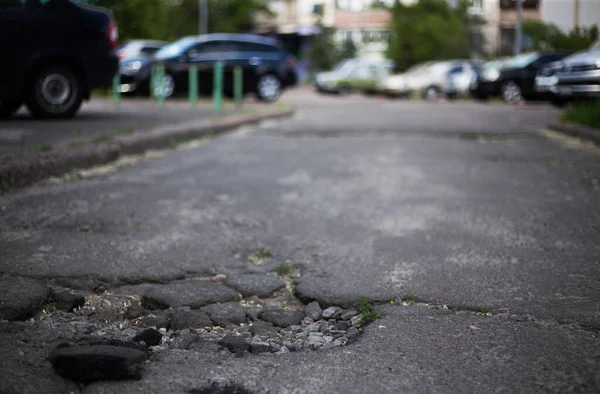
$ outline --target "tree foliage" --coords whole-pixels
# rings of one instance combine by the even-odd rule
[[[316,24],[321,30],[320,34],[314,35],[311,38],[311,44],[309,52],[307,53],[307,57],[310,63],[310,68],[315,71],[320,70],[330,70],[339,61],[339,52],[334,39],[335,29],[324,26],[321,19],[319,19]]]
[[[415,64],[432,60],[440,60],[452,58],[463,58],[469,56],[469,24],[466,11],[467,3],[463,1],[454,6],[450,5],[447,0],[419,0],[414,3],[406,5],[397,0],[391,10],[392,14],[390,30],[391,34],[387,56],[394,61],[398,70],[405,70]]]
[[[135,38],[173,40],[185,36],[199,34],[199,0],[90,0],[89,3],[108,8],[112,11],[118,24],[121,39],[130,39]],[[240,32],[246,32],[252,29],[254,25],[254,16],[258,13],[270,14],[271,12],[268,6],[269,0],[208,0],[208,33],[223,32],[231,33]]]
[[[357,53],[357,49],[353,39],[347,39],[343,42],[339,56],[339,59],[350,59],[355,57]]]
[[[554,49],[579,51],[587,48],[599,38],[599,33],[597,25],[587,28],[581,28],[575,29],[568,33],[563,32],[560,28],[553,24],[545,23],[541,21],[527,21],[523,23],[523,33],[531,38],[533,42],[533,49],[537,50],[546,49]]]

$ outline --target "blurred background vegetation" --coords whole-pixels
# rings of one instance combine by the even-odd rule
[[[120,40],[135,39],[156,39],[170,41],[186,36],[199,34],[199,0],[89,0],[88,3],[111,9],[118,23]],[[268,14],[272,13],[268,7],[269,0],[208,0],[208,33],[221,32],[230,33],[251,31],[254,24],[254,15],[259,12]]]
[[[400,72],[415,64],[427,61],[457,58],[468,58],[472,55],[469,51],[469,33],[476,24],[485,24],[484,20],[474,21],[468,17],[469,0],[450,2],[446,0],[419,0],[409,5],[396,1],[391,8],[390,39],[386,54]],[[171,41],[185,36],[199,34],[199,0],[88,0],[87,2],[111,9],[117,19],[121,40],[140,38]],[[208,0],[209,17],[208,32],[250,32],[254,27],[255,16],[260,13],[270,15],[269,0]],[[536,21],[526,21],[523,25],[523,32],[533,43],[533,49],[550,49],[581,50],[590,46],[598,37],[598,27],[564,32],[554,25]],[[334,42],[335,29],[317,22],[323,33],[312,37],[310,50],[307,56],[313,68],[322,70],[332,68],[339,60],[354,57],[357,51],[351,41],[338,45]]]

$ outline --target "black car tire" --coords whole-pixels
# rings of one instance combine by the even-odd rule
[[[32,115],[37,118],[71,118],[77,113],[81,106],[83,99],[83,91],[81,82],[77,75],[68,68],[61,65],[54,65],[45,67],[37,71],[28,82],[25,102]]]
[[[279,78],[275,75],[271,73],[267,73],[260,76],[257,81],[256,86],[256,95],[258,99],[264,102],[272,102],[278,99],[282,92],[282,84]]]
[[[166,90],[164,99],[167,99],[175,95],[177,91],[177,86],[175,77],[169,72],[165,72],[164,77],[164,81],[167,86],[165,86]],[[149,89],[151,88],[152,93],[153,97],[158,97],[158,86],[150,86],[153,85],[151,81],[149,81]]]
[[[503,100],[509,104],[518,104],[525,97],[523,97],[520,85],[514,81],[508,81],[502,85],[501,95]]]
[[[435,86],[428,86],[423,93],[423,99],[427,101],[438,101],[440,98],[440,93],[441,93],[440,89]]]
[[[23,103],[22,100],[0,100],[0,118],[7,118],[11,116],[19,110]]]
[[[343,96],[345,96],[349,94],[351,90],[349,86],[343,85],[341,86],[339,86],[337,90],[338,95]]]

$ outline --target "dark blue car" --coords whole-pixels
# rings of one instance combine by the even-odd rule
[[[118,54],[120,62],[120,74],[121,84],[120,89],[121,93],[132,93],[149,94],[149,89],[150,69],[148,66],[153,60],[154,55],[162,48],[168,44],[167,42],[155,40],[129,40],[118,48]]]
[[[112,15],[108,10],[67,0],[1,0],[0,5],[0,42],[2,46],[2,55],[0,63],[0,118],[12,116],[24,103],[33,116],[43,118],[65,118],[74,116],[84,100],[89,99],[92,89],[110,87],[118,69],[118,59],[115,51],[117,44],[117,27]]]
[[[202,36],[185,37],[164,47],[157,52],[152,61],[136,64],[140,66],[138,72],[149,78],[152,65],[160,63],[165,65],[165,76],[163,80],[164,95],[168,97],[177,92],[184,92],[188,90],[189,67],[194,64],[198,69],[198,76],[199,92],[204,93],[212,92],[213,85],[213,73],[215,62],[221,62],[224,66],[224,89],[226,94],[231,94],[233,90],[233,68],[239,65],[243,71],[243,92],[248,93],[255,93],[258,98],[263,101],[273,101],[277,99],[284,88],[296,84],[297,79],[295,68],[296,59],[283,49],[279,48],[275,40],[256,35],[238,34],[210,34]],[[130,81],[122,74],[122,83],[126,84]]]

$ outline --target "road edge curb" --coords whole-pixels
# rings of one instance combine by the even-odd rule
[[[575,124],[571,123],[553,123],[547,126],[549,130],[565,134],[587,140],[592,142],[600,146],[600,130],[595,129],[588,127]]]
[[[106,164],[117,160],[123,156],[143,153],[149,150],[170,147],[175,142],[222,134],[247,125],[255,125],[263,121],[279,119],[293,116],[297,110],[293,108],[269,112],[264,114],[256,115],[233,115],[211,122],[195,126],[185,125],[181,127],[175,126],[167,130],[161,130],[146,132],[139,132],[126,136],[119,137],[107,142],[78,147],[64,148],[15,159],[0,165],[0,193],[27,187],[48,178],[61,176],[75,169],[83,169]]]

